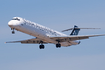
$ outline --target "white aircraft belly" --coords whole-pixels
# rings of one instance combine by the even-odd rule
[[[38,30],[38,29],[28,26],[24,25],[25,26],[19,26],[15,27],[15,29],[24,33],[31,35],[40,39],[42,39],[48,41],[48,42],[56,44],[57,42],[51,39],[47,36],[46,35],[44,32]]]

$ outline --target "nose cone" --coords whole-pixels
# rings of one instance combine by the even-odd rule
[[[19,22],[16,22],[12,20],[8,22],[8,26],[12,28],[13,28],[19,25]]]
[[[13,22],[9,21],[8,24],[10,26],[14,25],[13,24]]]
[[[8,24],[8,26],[12,28],[13,26],[13,22],[9,21]]]
[[[9,27],[14,28],[14,27],[15,23],[14,25],[13,21],[9,21],[8,24]]]

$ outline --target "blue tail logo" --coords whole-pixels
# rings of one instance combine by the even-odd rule
[[[70,35],[78,35],[78,34],[80,30],[80,28],[77,28],[79,27],[75,25]]]

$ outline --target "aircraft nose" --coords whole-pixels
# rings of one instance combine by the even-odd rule
[[[13,24],[13,22],[9,21],[8,24],[10,26],[14,25]]]
[[[9,27],[14,28],[14,23],[11,21],[9,21],[8,24]]]
[[[11,21],[8,22],[8,26],[12,27],[12,28],[18,25],[17,24],[17,23],[11,20]]]

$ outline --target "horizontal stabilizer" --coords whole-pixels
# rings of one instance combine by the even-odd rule
[[[99,29],[101,28],[79,28],[78,26],[74,25],[74,28],[67,29],[62,31],[63,32],[67,31],[72,30],[72,31],[70,35],[78,35],[78,34],[80,30],[81,29]]]

